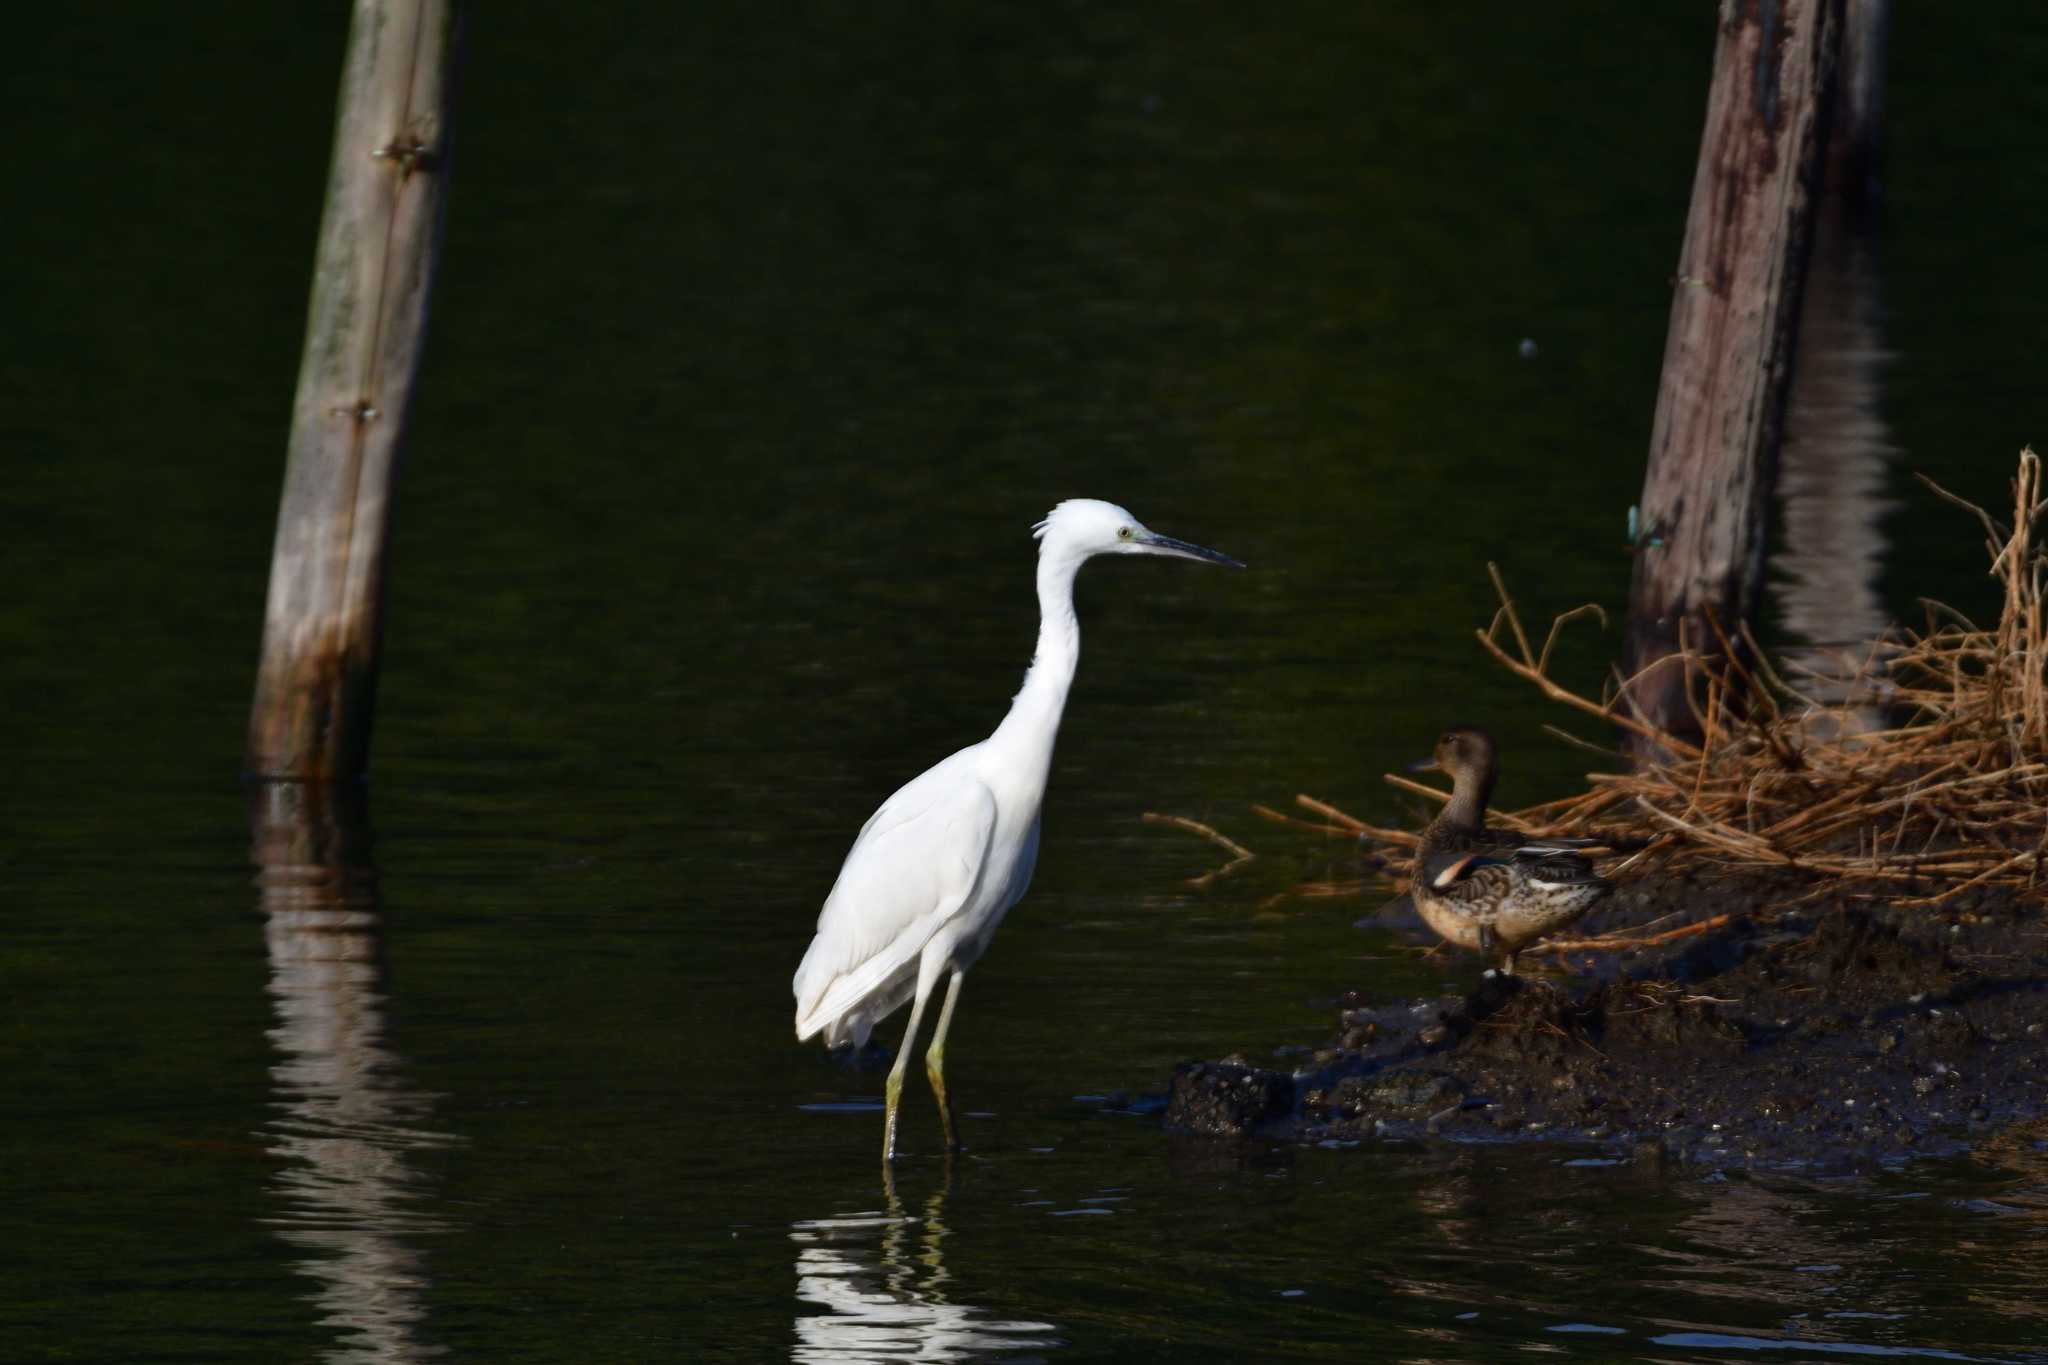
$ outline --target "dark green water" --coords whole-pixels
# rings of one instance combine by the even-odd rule
[[[1449,972],[1349,928],[1360,902],[1259,902],[1341,863],[1248,814],[1307,790],[1383,820],[1406,816],[1378,779],[1454,718],[1484,718],[1509,742],[1508,803],[1562,792],[1584,762],[1537,732],[1554,714],[1477,654],[1496,559],[1533,615],[1620,596],[1709,55],[1709,20],[1674,4],[1591,20],[1552,8],[1371,6],[633,7],[473,14],[442,283],[398,527],[367,844],[346,887],[252,867],[252,808],[236,778],[341,40],[341,16],[266,6],[17,20],[3,90],[16,170],[1,233],[4,300],[0,787],[0,1061],[7,1146],[0,1358],[58,1360],[733,1360],[1015,1353],[1052,1359],[1832,1358],[1841,1352],[2039,1357],[2048,1274],[2048,1167],[2027,1133],[1968,1163],[1840,1182],[1646,1175],[1566,1148],[1234,1153],[1174,1140],[1098,1097],[1158,1092],[1178,1060],[1319,1040],[1338,991],[1429,991]],[[788,979],[852,832],[896,783],[995,724],[1030,654],[1030,522],[1075,494],[1118,499],[1158,528],[1236,553],[1253,573],[1111,562],[1082,576],[1083,662],[1057,759],[1036,886],[968,983],[948,1055],[972,1150],[945,1169],[928,1096],[914,1084],[895,1190],[877,1172],[879,1084],[791,1042]],[[1995,504],[2018,447],[2048,431],[2039,355],[2043,19],[2018,4],[1899,14],[1884,235],[1874,256],[1882,382],[1882,603],[1985,600],[1974,533],[1911,491],[1912,468]],[[1147,808],[1200,816],[1254,841],[1262,862],[1205,894],[1181,885],[1213,851],[1137,820]],[[1588,631],[1561,667],[1591,687],[1617,638]]]

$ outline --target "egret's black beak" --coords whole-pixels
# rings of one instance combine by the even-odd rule
[[[1146,552],[1174,556],[1241,569],[1246,567],[1243,563],[1223,553],[1146,530],[1140,542]]]
[[[1442,766],[1434,755],[1405,764],[1405,771],[1412,773],[1443,771]]]

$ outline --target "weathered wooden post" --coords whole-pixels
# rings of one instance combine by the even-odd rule
[[[319,1249],[297,1267],[317,1284],[324,1325],[335,1331],[344,1358],[417,1362],[434,1353],[421,1339],[429,1265],[419,1241],[392,1226],[391,1212],[417,1198],[429,1176],[411,1155],[459,1140],[432,1128],[435,1097],[412,1087],[389,1034],[382,911],[364,783],[265,782],[249,784],[252,853],[269,962],[271,1118],[259,1132],[272,1165],[268,1193],[275,1235],[294,1250]]]
[[[1880,198],[1879,162],[1881,154],[1885,75],[1889,45],[1891,0],[1846,0],[1841,48],[1839,84],[1832,117],[1824,182],[1828,204],[1843,211],[1850,221],[1860,223],[1876,211]]]
[[[1783,524],[1769,569],[1784,659],[1806,674],[1801,687],[1817,699],[1852,705],[1824,722],[1872,729],[1883,723],[1876,682],[1865,670],[1868,643],[1879,638],[1889,618],[1877,584],[1887,550],[1882,525],[1894,446],[1882,412],[1883,376],[1892,356],[1884,344],[1878,254],[1873,238],[1878,208],[1883,78],[1889,22],[1889,0],[1846,0],[1838,85],[1830,126],[1783,429],[1775,505]]]
[[[455,32],[452,0],[355,0],[337,110],[337,125],[280,506],[245,769],[265,778],[338,779],[360,776],[366,764],[380,648],[384,559],[392,496],[424,332],[444,195]]]
[[[1711,615],[1730,631],[1751,617],[1761,585],[1771,488],[1791,365],[1819,171],[1836,77],[1844,0],[1725,0],[1664,361],[1640,514],[1642,532],[1631,587],[1626,701],[1640,716],[1678,735],[1696,732],[1680,643],[1712,651]]]

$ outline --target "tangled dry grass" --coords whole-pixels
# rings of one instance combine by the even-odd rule
[[[1490,565],[1502,605],[1477,640],[1497,661],[1554,700],[1634,735],[1663,756],[1622,772],[1592,772],[1582,793],[1494,817],[1498,823],[1534,834],[1596,836],[1621,845],[1653,841],[1641,856],[1653,867],[1791,868],[1838,887],[1845,878],[1900,904],[1940,904],[1973,887],[2001,886],[2035,899],[2048,898],[2048,618],[2043,602],[2048,556],[2034,541],[2035,523],[2045,509],[2039,457],[2025,450],[2013,482],[2010,524],[1922,478],[1935,494],[1978,518],[2004,599],[1996,627],[1980,627],[1947,606],[1928,601],[1924,628],[1894,632],[1838,665],[1772,659],[1743,628],[1733,640],[1716,625],[1713,641],[1686,641],[1682,655],[1695,701],[1696,739],[1668,733],[1628,711],[1625,680],[1614,677],[1598,699],[1578,693],[1550,676],[1551,654],[1563,627],[1600,609],[1587,605],[1555,618],[1540,650],[1533,649],[1510,594]],[[1405,868],[1415,835],[1372,826],[1306,795],[1296,800],[1316,821],[1255,806],[1268,819],[1353,837],[1396,869]],[[1297,886],[1291,895],[1338,895],[1364,888],[1354,881]],[[1440,801],[1448,794],[1388,773],[1387,782]],[[1616,750],[1546,727],[1551,733],[1614,761]]]

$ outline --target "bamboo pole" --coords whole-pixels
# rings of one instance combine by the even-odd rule
[[[1626,703],[1649,726],[1689,739],[1700,733],[1680,656],[1686,643],[1712,640],[1714,617],[1732,627],[1751,618],[1760,589],[1771,491],[1809,246],[1816,182],[1834,91],[1845,0],[1732,0],[1724,5],[1656,409],[1640,519],[1643,532],[1631,589]]]
[[[425,328],[444,197],[455,30],[453,0],[355,0],[337,108],[336,130],[279,511],[245,769],[258,777],[331,780],[360,777],[366,766],[381,642],[384,557],[396,480]]]

